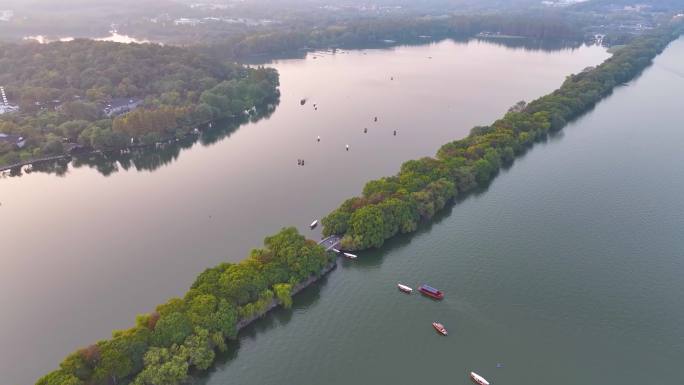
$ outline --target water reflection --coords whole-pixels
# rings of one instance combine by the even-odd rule
[[[557,51],[569,49],[575,49],[579,48],[585,44],[584,42],[567,40],[547,39],[518,38],[506,39],[482,37],[474,39],[492,44],[514,49],[521,49],[527,51]]]
[[[11,170],[7,175],[14,177],[20,177],[27,173],[37,172],[62,176],[67,175],[71,167],[77,169],[83,167],[88,167],[96,170],[104,176],[109,176],[122,170],[127,171],[134,169],[138,171],[154,171],[164,166],[170,165],[178,159],[182,151],[193,147],[197,143],[207,147],[229,137],[243,125],[249,122],[257,122],[262,119],[270,117],[275,110],[279,100],[274,103],[259,108],[252,114],[239,119],[234,119],[217,122],[210,127],[206,127],[197,135],[190,135],[184,138],[154,146],[132,149],[130,151],[96,152],[81,154],[76,154],[70,159],[64,159],[48,162],[36,163],[31,167],[18,167]]]
[[[466,44],[472,41],[478,41],[513,49],[520,49],[526,51],[544,51],[548,52],[577,49],[587,44],[585,42],[568,40],[520,38],[510,39],[475,37],[430,36],[430,37],[407,39],[389,44],[385,42],[374,42],[365,44],[345,45],[336,48],[312,50],[305,49],[281,52],[274,54],[255,55],[242,59],[241,63],[252,65],[261,65],[280,60],[303,59],[309,56],[337,54],[342,55],[354,51],[362,50],[395,49],[400,46],[413,47],[450,41],[456,43]]]

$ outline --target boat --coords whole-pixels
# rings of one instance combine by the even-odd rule
[[[445,336],[449,335],[446,329],[441,323],[433,322],[432,324],[436,331]]]
[[[358,257],[357,255],[345,252],[344,251],[343,255],[348,258],[352,259],[356,259]]]
[[[411,287],[398,283],[397,286],[399,290],[406,293],[411,294],[413,289]]]
[[[489,385],[489,382],[482,377],[474,372],[471,372],[470,375],[471,379],[476,383],[480,385]]]
[[[419,287],[419,291],[423,294],[432,298],[440,300],[444,298],[444,293],[441,291],[425,284],[424,284]]]
[[[318,220],[314,220],[310,225],[310,228],[313,229],[318,225]]]

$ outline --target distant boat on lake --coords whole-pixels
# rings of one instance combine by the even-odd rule
[[[441,323],[433,322],[432,324],[436,331],[445,336],[449,335],[446,329]]]
[[[474,372],[471,372],[470,375],[471,379],[476,383],[480,385],[489,385],[489,382],[486,380],[481,376]]]
[[[397,286],[399,290],[406,293],[411,294],[413,289],[411,287],[398,283]]]
[[[432,298],[440,300],[444,298],[444,293],[441,291],[430,286],[424,284],[419,287],[419,291],[423,294]]]
[[[314,220],[310,225],[310,228],[313,229],[318,225],[318,220]]]

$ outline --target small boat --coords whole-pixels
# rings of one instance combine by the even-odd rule
[[[445,336],[449,335],[446,329],[441,323],[433,322],[432,324],[436,331]]]
[[[470,374],[470,378],[476,383],[480,385],[489,385],[489,382],[479,375],[474,372],[471,372]]]
[[[300,100],[300,105],[304,105],[306,102],[306,98]]]
[[[399,290],[406,293],[411,294],[413,289],[411,287],[398,283],[397,286]]]
[[[318,222],[318,220],[314,220],[310,225],[310,228],[313,229],[317,226]]]
[[[419,291],[423,294],[432,298],[440,300],[444,298],[444,293],[441,291],[430,286],[424,284],[419,287]]]
[[[357,255],[345,252],[344,251],[343,255],[348,258],[352,259],[356,259],[358,257]]]

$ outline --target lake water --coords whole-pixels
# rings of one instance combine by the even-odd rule
[[[608,55],[600,46],[551,51],[510,48],[492,43],[443,41],[435,44],[368,50],[310,54],[304,59],[273,61],[281,76],[281,102],[268,118],[244,125],[210,146],[199,143],[156,163],[111,169],[106,177],[92,167],[71,167],[64,177],[40,173],[0,179],[0,231],[2,242],[0,274],[0,358],[3,383],[26,385],[53,368],[73,349],[106,337],[112,329],[130,327],[136,314],[145,312],[174,295],[182,295],[199,271],[223,261],[239,261],[267,235],[286,225],[296,225],[311,238],[319,237],[306,226],[361,190],[366,180],[395,173],[403,161],[434,154],[441,144],[466,135],[472,126],[490,123],[520,99],[530,100],[556,89],[567,75],[603,61]],[[566,176],[579,185],[557,193],[570,194],[589,182],[560,170],[574,157],[549,168],[564,139],[548,147],[547,159],[530,161],[545,149],[535,150],[497,180],[488,193],[459,205],[450,217],[419,236],[401,240],[381,254],[367,254],[355,265],[346,264],[321,286],[304,294],[293,313],[283,313],[257,328],[274,330],[244,340],[235,360],[228,361],[210,381],[214,383],[294,383],[371,381],[407,383],[441,368],[461,381],[460,369],[470,363],[504,360],[508,372],[522,369],[516,363],[539,348],[539,339],[527,343],[525,332],[536,328],[523,317],[538,318],[526,305],[535,304],[545,317],[570,316],[545,285],[555,285],[557,263],[571,263],[563,253],[543,248],[550,229],[557,229],[556,242],[572,244],[563,226],[545,223],[541,233],[528,227],[543,219],[530,212],[520,219],[512,210],[541,210],[569,221],[582,210],[561,215],[559,206],[546,207],[544,187],[557,187]],[[448,297],[442,304],[397,295],[393,285],[398,279],[414,285],[423,279],[447,290]],[[447,339],[436,339],[428,321],[441,319],[452,333]],[[512,176],[527,164],[549,171],[557,180],[535,174]],[[497,190],[504,183],[517,183],[520,193]],[[570,347],[548,346],[539,359]],[[593,298],[584,288],[567,293]],[[554,331],[542,330],[549,341],[553,343]],[[591,145],[595,133],[592,129],[584,141]],[[613,155],[623,149],[615,137]],[[568,289],[569,281],[560,281],[557,290]],[[612,313],[602,313],[602,322],[609,322]],[[578,244],[578,253],[593,249]],[[511,347],[501,352],[494,342]],[[290,320],[287,327],[270,327]],[[587,313],[586,324],[596,321]],[[573,271],[559,277],[569,280]],[[296,166],[302,157],[306,166]]]
[[[298,296],[291,311],[281,310],[250,328],[213,372],[202,380],[206,385],[233,384],[275,385],[280,384],[471,384],[467,374],[474,370],[494,384],[550,383],[554,385],[684,383],[684,239],[684,162],[681,94],[684,89],[684,38],[673,43],[640,78],[619,89],[592,112],[570,125],[559,135],[534,148],[494,181],[485,193],[469,197],[414,236],[400,237],[380,251],[362,253],[357,261],[346,261],[323,282]],[[395,288],[398,281],[416,287],[425,281],[447,292],[441,303],[416,295],[404,295]],[[441,321],[449,331],[448,338],[436,334],[429,323]]]

